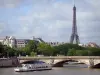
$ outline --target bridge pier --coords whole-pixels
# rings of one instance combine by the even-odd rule
[[[94,66],[94,59],[89,59],[88,69],[89,68],[93,68]]]

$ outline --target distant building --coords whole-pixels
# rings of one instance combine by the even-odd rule
[[[86,45],[89,47],[94,47],[99,48],[99,44],[98,46],[97,44],[93,42],[90,42]]]
[[[10,47],[14,47],[18,48],[25,47],[28,43],[30,40],[31,39],[17,39],[13,36],[7,36],[3,37],[0,37],[0,42],[4,45],[6,45]],[[47,45],[56,46],[63,44],[66,44],[63,42],[46,42],[41,39],[42,38],[37,38],[33,37],[33,41],[34,40],[38,42],[43,42],[49,44]]]
[[[86,44],[78,44],[79,46],[86,47],[92,47],[99,48],[100,46],[93,42],[90,42]]]
[[[27,46],[26,45],[26,43],[27,45],[30,40],[28,39],[16,39],[15,42],[16,40],[15,47],[19,48]]]
[[[0,37],[0,41],[3,45],[7,45],[7,46],[20,48],[21,47],[25,47],[25,46],[29,41],[29,39],[16,39],[15,37],[11,36],[7,36],[5,37]]]
[[[65,44],[65,42],[46,42],[47,44],[53,46],[57,46],[63,44]]]
[[[86,47],[86,45],[84,44],[78,44],[79,46]]]
[[[0,40],[1,43],[8,46],[13,47],[15,46],[15,38],[11,36],[7,36],[5,37],[1,37]]]

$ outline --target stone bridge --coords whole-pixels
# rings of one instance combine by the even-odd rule
[[[55,56],[47,57],[41,56],[43,57],[18,57],[20,63],[22,63],[26,61],[36,60],[40,60],[52,65],[52,66],[57,67],[62,67],[65,62],[73,61],[77,61],[77,62],[86,64],[89,68],[100,68],[100,56]]]

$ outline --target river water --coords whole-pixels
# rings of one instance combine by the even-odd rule
[[[14,72],[14,69],[13,71],[14,68],[0,68],[0,75],[100,75],[100,69],[90,69],[85,66],[84,67],[82,66],[72,66],[66,65],[68,66],[65,66],[61,68],[53,68],[53,70],[41,71],[25,72]]]

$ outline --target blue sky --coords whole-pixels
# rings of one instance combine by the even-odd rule
[[[14,36],[17,38],[32,38],[32,36],[39,37],[46,41],[54,41],[65,42],[69,42],[70,37],[71,33],[72,23],[72,18],[73,10],[72,12],[73,4],[73,0],[0,0],[0,36],[6,36],[6,35],[10,36]],[[78,33],[80,38],[80,42],[82,43],[95,42],[99,44],[100,44],[100,23],[100,1],[98,0],[76,0],[75,2],[77,9],[77,21]]]

